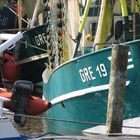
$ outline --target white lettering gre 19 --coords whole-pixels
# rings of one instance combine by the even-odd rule
[[[45,43],[47,43],[47,39],[45,33],[41,33],[43,34],[40,34],[36,36],[35,37],[36,44],[39,46]]]
[[[93,71],[91,66],[86,68],[80,69],[79,68],[79,72],[82,82],[86,82],[90,80],[94,80],[97,78],[93,76]]]
[[[105,77],[107,76],[107,72],[104,64],[99,64],[101,65],[97,65],[96,70],[99,74],[100,78]]]

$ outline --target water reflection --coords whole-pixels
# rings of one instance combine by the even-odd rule
[[[26,123],[24,127],[22,127],[18,124],[14,122],[13,118],[11,115],[10,117],[8,116],[17,130],[21,135],[24,135],[28,137],[37,137],[45,134],[49,132],[48,131],[47,123],[44,119],[40,118],[27,118],[27,119]]]

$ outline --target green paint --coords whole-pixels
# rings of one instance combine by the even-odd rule
[[[102,49],[74,59],[61,66],[53,71],[47,84],[43,83],[43,92],[46,99],[50,101],[55,98],[68,93],[71,92],[93,87],[109,84],[110,72],[110,64],[111,60],[109,59],[111,56],[111,47],[107,47],[109,48]],[[48,118],[54,118],[58,119],[71,120],[75,121],[75,120],[88,122],[103,123],[105,124],[106,119],[107,105],[107,96],[108,90],[103,91],[99,90],[97,92],[91,93],[80,97],[76,97],[63,102],[64,108],[61,103],[56,105],[49,109],[46,113]],[[130,47],[131,56],[130,54],[128,58],[133,60],[132,62],[128,62],[128,66],[130,67],[127,72],[127,81],[130,81],[129,85],[126,87],[125,100],[125,107],[124,118],[131,118],[140,116],[139,100],[140,98],[140,85],[139,87],[140,79],[140,75],[139,71],[140,65],[140,50],[139,46],[140,44],[140,40],[126,43],[123,44]],[[84,129],[96,126],[96,124],[90,124],[72,123],[56,122],[49,122],[49,129],[56,133],[61,128],[67,130],[67,129],[79,132]],[[65,130],[63,134],[66,132]],[[54,127],[55,129],[51,128]]]

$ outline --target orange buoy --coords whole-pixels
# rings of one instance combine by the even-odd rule
[[[4,63],[2,67],[2,70],[4,78],[8,80],[12,80],[17,81],[15,80],[19,79],[20,71],[20,67],[14,63],[14,57],[8,54],[4,54],[3,59],[4,57]]]
[[[38,115],[46,111],[50,106],[48,101],[46,100],[44,100],[38,97],[32,96],[30,96],[26,104],[25,109],[25,113],[29,115]],[[16,111],[16,101],[12,102],[14,101],[4,101],[3,106],[8,109],[9,109],[14,112]],[[7,91],[6,89],[2,88],[0,88],[0,97],[2,97],[6,98],[11,99],[12,95],[12,93]]]
[[[26,106],[25,110],[28,115],[38,115],[46,111],[49,107],[49,102],[46,100],[42,100],[41,98],[33,96],[31,96],[28,101]]]

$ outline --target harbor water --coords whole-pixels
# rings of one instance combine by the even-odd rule
[[[42,117],[44,116],[29,117],[27,117],[26,121],[25,126],[20,126],[20,124],[16,123],[14,120],[14,116],[12,115],[6,115],[12,122],[17,131],[22,135],[24,135],[28,137],[33,137],[33,138],[46,135],[49,134],[48,128],[47,125],[47,121],[44,121],[46,120]]]
[[[24,135],[31,138],[34,138],[45,137],[40,139],[45,140],[45,139],[52,140],[50,139],[56,140],[69,140],[67,139],[76,140],[109,140],[138,140],[140,139],[140,135],[126,135],[120,134],[110,135],[104,134],[99,131],[99,133],[98,134],[94,133],[92,134],[70,135],[62,135],[56,134],[49,132],[49,130],[47,126],[47,122],[50,121],[54,121],[52,120],[48,120],[42,116],[37,116],[35,117],[31,116],[27,118],[25,126],[21,126],[18,124],[14,122],[14,118],[13,115],[6,114],[5,116],[9,118],[12,122],[14,126],[21,135]]]

